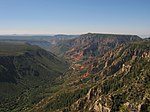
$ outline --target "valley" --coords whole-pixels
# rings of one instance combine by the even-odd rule
[[[0,88],[0,102],[0,111],[7,112],[7,111],[18,112],[118,112],[116,111],[125,112],[133,111],[138,112],[149,112],[150,108],[150,85],[149,87],[150,79],[150,43],[149,39],[143,39],[135,35],[126,35],[104,34],[89,33],[72,38],[63,37],[66,39],[60,39],[47,50],[47,47],[45,50],[41,48],[41,45],[34,45],[29,43],[13,42],[0,43]]]

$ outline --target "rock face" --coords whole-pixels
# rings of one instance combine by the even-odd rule
[[[61,50],[62,51],[67,51],[65,57],[71,57],[72,53],[74,55],[78,55],[78,53],[83,52],[83,57],[80,59],[92,56],[98,56],[102,55],[107,52],[107,51],[115,48],[122,44],[124,44],[128,42],[141,40],[141,38],[135,35],[121,35],[107,34],[103,34],[87,33],[89,34],[85,34],[81,35],[77,38],[65,41],[58,44],[54,47],[54,50],[60,51],[60,54],[62,54]],[[58,51],[57,54],[59,54]]]
[[[83,53],[83,57],[82,57],[83,59],[85,55],[86,57],[93,56],[98,56],[102,55],[108,51],[117,47],[122,44],[124,44],[130,41],[130,42],[133,41],[139,40],[141,39],[137,36],[133,35],[119,35],[99,34],[95,34],[89,33],[87,34],[81,35],[80,37],[73,40],[72,41],[71,48],[72,46],[73,50],[69,52],[67,52],[67,56],[72,54],[73,53],[77,52],[77,53],[82,51]]]

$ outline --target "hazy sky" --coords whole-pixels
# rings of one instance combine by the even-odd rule
[[[150,35],[150,0],[0,0],[0,34],[54,34],[58,33],[73,34],[77,34],[90,32],[109,33],[116,33],[135,34]]]

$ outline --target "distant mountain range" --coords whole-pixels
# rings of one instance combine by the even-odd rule
[[[42,48],[46,50],[49,50],[51,46],[57,44],[57,42],[64,40],[70,39],[78,37],[78,35],[56,35],[52,36],[48,35],[31,35],[33,36],[29,35],[0,35],[0,42],[6,42],[21,43],[26,43],[28,44],[40,46]]]

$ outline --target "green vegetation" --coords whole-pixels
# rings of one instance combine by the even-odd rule
[[[55,55],[40,48],[36,46],[33,46],[25,44],[0,43],[0,109],[2,110],[13,111],[14,109],[19,112],[19,109],[27,108],[27,107],[39,102],[39,101],[45,97],[46,97],[46,93],[42,93],[47,91],[42,89],[47,88],[51,88],[48,90],[50,95],[51,94],[52,94],[54,90],[52,86],[56,84],[60,84],[61,80],[59,79],[60,80],[56,79],[60,76],[64,76],[63,75],[67,68],[67,64],[63,61],[59,59]]]
[[[72,103],[73,103],[77,100],[85,95],[88,91],[88,89],[84,88],[86,89],[77,90],[73,92],[67,93],[61,93],[61,95],[57,97],[57,99],[52,100],[54,101],[50,101],[46,108],[47,108],[47,109],[52,111],[53,110],[60,109],[66,107],[67,107],[69,111],[69,108],[72,108],[70,107]]]
[[[0,43],[0,56],[15,56],[20,55],[28,51],[32,51],[40,49],[36,46],[31,46],[27,44],[12,43],[8,43],[2,42],[4,43]]]

